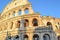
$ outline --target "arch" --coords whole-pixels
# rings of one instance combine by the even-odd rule
[[[51,22],[47,22],[47,26],[52,26],[52,23]]]
[[[20,28],[20,21],[17,21],[17,25],[16,28]]]
[[[25,18],[24,27],[28,27],[29,26],[29,22],[27,18],[26,20]]]
[[[8,35],[7,40],[11,40],[11,38],[13,37],[9,36]]]
[[[19,14],[17,15],[21,15],[22,11],[23,10],[19,10]]]
[[[24,35],[24,40],[28,40],[28,35]]]
[[[15,37],[15,40],[19,40],[19,36],[17,34]]]
[[[33,35],[33,40],[39,40],[39,36],[36,34]]]
[[[58,40],[60,40],[60,36],[58,36]]]
[[[13,13],[14,16],[16,16],[15,10]]]
[[[58,28],[57,24],[56,26],[55,24],[56,28],[57,30]]]
[[[35,17],[32,22],[33,24],[33,26],[38,26],[38,21]]]
[[[24,10],[27,15],[29,13],[29,9],[27,8]]]
[[[46,35],[43,35],[43,40],[50,40],[50,36],[48,34],[44,34]]]

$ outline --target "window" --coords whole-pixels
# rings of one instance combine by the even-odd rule
[[[33,40],[39,40],[39,36],[36,34],[33,36]]]
[[[20,9],[19,11],[19,15],[21,15],[22,11]]]
[[[28,40],[28,36],[26,35],[24,35],[24,40]]]
[[[33,25],[34,26],[38,26],[38,20],[37,19],[33,19],[33,23],[32,21]]]
[[[55,24],[56,28],[57,30],[58,28],[57,24],[56,26]]]
[[[14,16],[16,16],[15,11],[13,13]]]
[[[30,13],[29,12],[28,8],[26,8],[25,11],[26,14]]]
[[[47,26],[52,26],[51,22],[47,22]]]
[[[28,27],[29,25],[29,21],[26,19],[25,18],[24,27]]]
[[[43,40],[50,40],[50,36],[47,34],[46,34],[43,36]]]

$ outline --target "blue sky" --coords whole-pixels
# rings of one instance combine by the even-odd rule
[[[52,17],[60,18],[60,0],[30,0],[28,1],[32,3],[33,10],[36,12],[40,12],[40,15],[43,16],[54,16]],[[10,2],[12,1],[10,0],[0,0],[0,12],[2,12],[2,11],[6,5]]]

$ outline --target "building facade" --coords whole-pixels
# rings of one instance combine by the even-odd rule
[[[41,16],[39,12],[37,12],[37,13],[33,11],[31,3],[27,0],[13,0],[5,7],[0,16],[0,40],[60,40],[60,19],[59,18],[55,18],[50,16]]]

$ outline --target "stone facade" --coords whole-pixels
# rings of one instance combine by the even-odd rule
[[[34,38],[36,38],[36,40],[45,40],[45,39],[47,40],[57,40],[57,37],[60,40],[60,19],[59,18],[55,18],[50,16],[41,16],[39,12],[36,13],[33,10],[30,2],[28,0],[13,0],[4,9],[2,12],[0,16],[0,40],[7,40],[9,38],[9,39],[16,40],[14,38],[16,38],[16,39],[19,38],[19,40],[22,39],[23,40],[24,39],[24,40],[27,40],[27,39],[24,39],[24,38],[28,38],[28,40],[35,40]],[[24,22],[21,21],[22,18],[24,20]],[[37,33],[37,35],[34,36],[35,33]],[[50,29],[50,26],[52,27],[52,29]],[[23,38],[23,36],[25,37]],[[35,36],[37,36],[37,37],[35,37]],[[44,37],[45,39],[43,39]],[[46,38],[48,38],[48,39],[46,39]],[[42,35],[45,35],[45,36]],[[39,30],[38,29],[39,28]],[[55,33],[57,33],[55,34]],[[26,34],[24,35],[24,34]],[[27,35],[29,35],[27,36]],[[49,35],[51,35],[49,36]],[[37,38],[38,37],[38,39]],[[45,38],[45,37],[47,37]],[[23,27],[23,28],[22,28]],[[36,28],[37,28],[37,29]],[[49,29],[48,28],[49,28]],[[35,30],[36,29],[36,30]],[[53,30],[52,29],[53,29]],[[46,33],[46,34],[45,34]],[[38,36],[37,35],[38,35]],[[34,38],[33,37],[34,37]],[[51,37],[51,38],[50,38]]]

